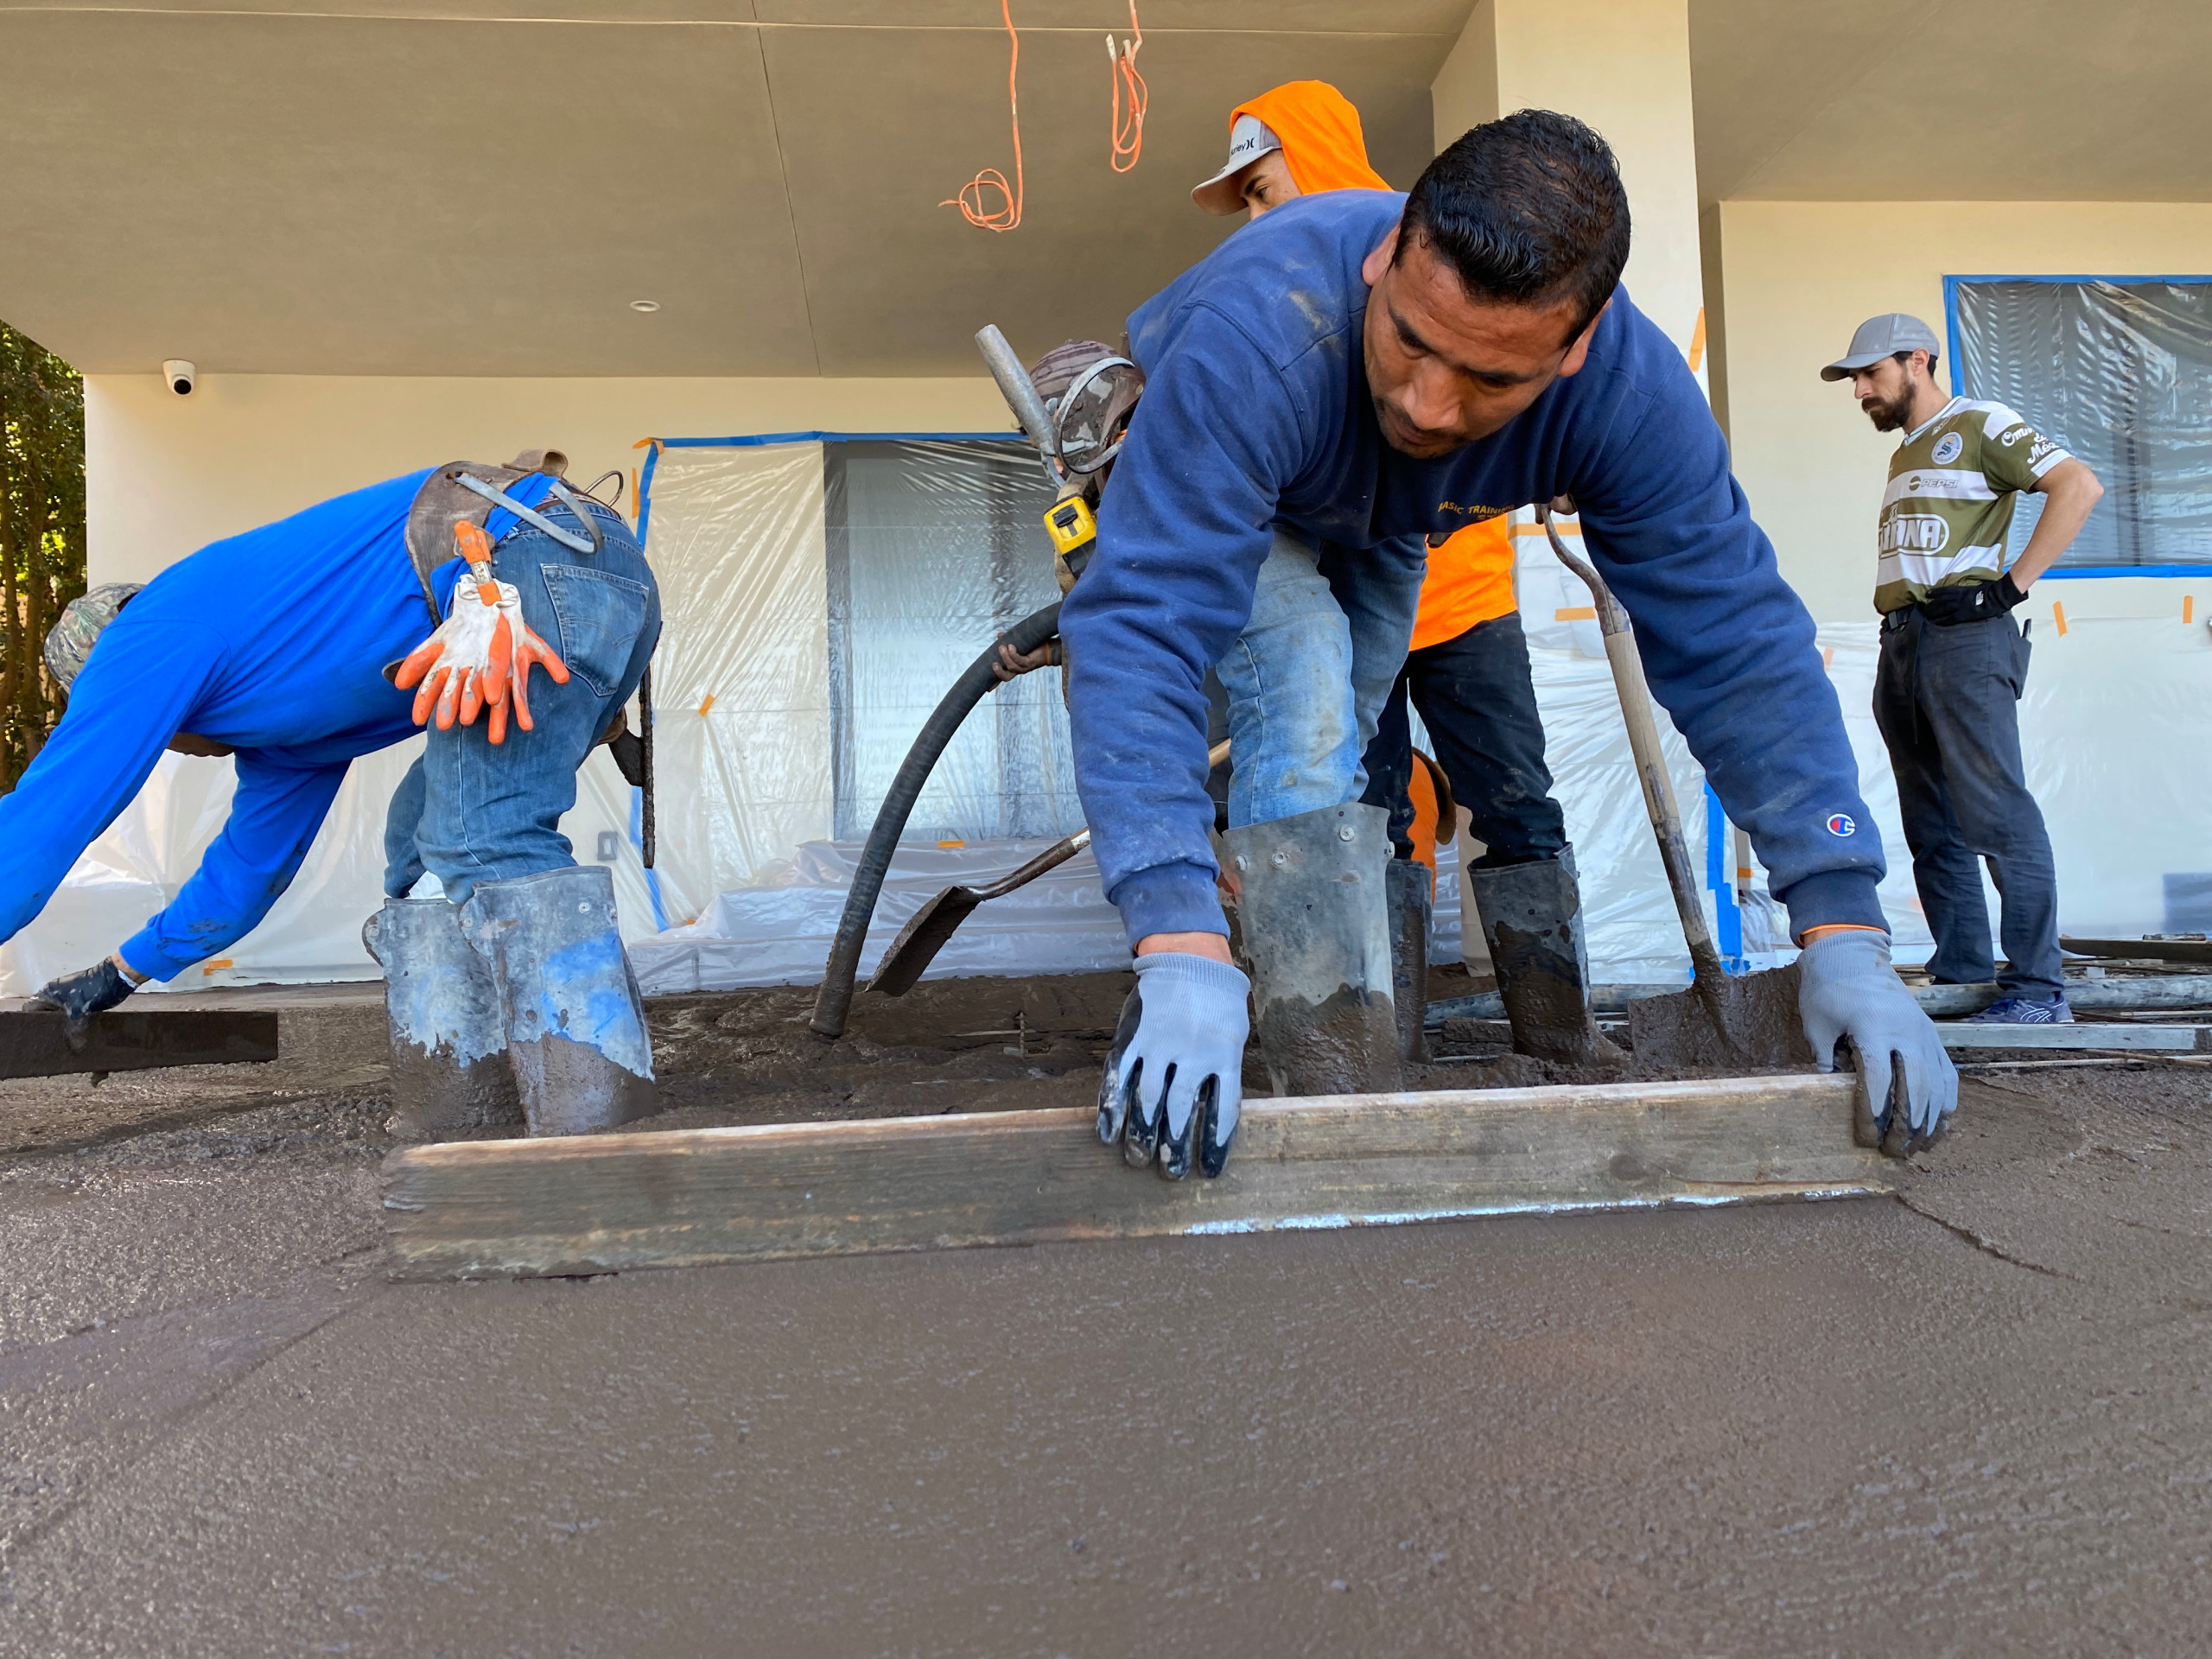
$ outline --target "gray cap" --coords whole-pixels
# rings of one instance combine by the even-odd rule
[[[1925,322],[1908,314],[1886,314],[1866,320],[1855,332],[1846,356],[1821,369],[1821,378],[1825,381],[1837,381],[1897,353],[1926,349],[1931,366],[1939,359],[1940,347],[1936,336]]]
[[[1227,216],[1243,210],[1245,205],[1236,181],[1236,175],[1268,152],[1282,149],[1281,138],[1255,115],[1240,114],[1232,124],[1228,160],[1220,170],[1192,189],[1192,198],[1205,212],[1216,216]]]
[[[41,652],[49,674],[66,694],[82,669],[101,632],[144,584],[113,583],[102,585],[72,601],[47,635]]]

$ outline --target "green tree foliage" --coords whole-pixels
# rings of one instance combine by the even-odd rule
[[[0,792],[10,788],[48,738],[61,713],[62,696],[43,666],[41,649],[46,632],[66,604],[86,590],[86,494],[82,379],[66,362],[0,322],[0,621],[5,621],[0,658]]]

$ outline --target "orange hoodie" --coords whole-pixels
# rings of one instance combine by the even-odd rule
[[[1389,189],[1388,184],[1367,162],[1359,112],[1334,86],[1321,81],[1296,81],[1276,87],[1231,111],[1230,126],[1246,113],[1256,117],[1281,139],[1285,160],[1301,195],[1348,188]]]
[[[1389,185],[1368,163],[1358,111],[1334,86],[1321,81],[1296,81],[1275,87],[1232,110],[1229,124],[1247,113],[1261,119],[1280,138],[1286,164],[1301,195],[1348,188],[1389,189]],[[1431,552],[1410,647],[1417,649],[1456,638],[1478,624],[1513,612],[1516,607],[1512,582],[1513,554],[1508,522],[1501,518],[1466,526]]]

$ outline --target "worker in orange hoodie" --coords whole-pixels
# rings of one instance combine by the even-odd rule
[[[1465,891],[1473,899],[1519,1049],[1539,1058],[1581,1063],[1602,1054],[1594,1025],[1586,1016],[1580,1032],[1556,1016],[1562,989],[1587,1005],[1586,950],[1573,857],[1545,760],[1545,741],[1513,586],[1513,550],[1506,518],[1469,524],[1431,549],[1408,657],[1363,755],[1367,804],[1388,808],[1398,858],[1391,867],[1394,931],[1402,931],[1408,891],[1425,919],[1439,836],[1449,839],[1457,825],[1440,823],[1435,792],[1414,764],[1407,708],[1409,697],[1427,728],[1451,794],[1485,849],[1467,871]],[[1192,192],[1193,202],[1210,213],[1260,216],[1298,197],[1332,190],[1390,188],[1367,161],[1358,111],[1331,85],[1304,80],[1276,87],[1232,111],[1229,162]],[[1572,952],[1528,948],[1536,937],[1571,942]],[[1580,984],[1560,986],[1563,963],[1571,960]]]

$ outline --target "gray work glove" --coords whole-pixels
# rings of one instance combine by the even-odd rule
[[[49,982],[32,1000],[32,1006],[60,1011],[66,1016],[65,1036],[72,1052],[81,1052],[88,1044],[91,1017],[120,1004],[136,987],[109,958],[87,969]]]
[[[1120,1141],[1128,1163],[1142,1168],[1158,1156],[1161,1173],[1169,1179],[1184,1179],[1195,1160],[1208,1178],[1220,1174],[1241,1114],[1243,1053],[1249,1030],[1249,979],[1233,966],[1190,953],[1157,952],[1135,959],[1138,983],[1125,1003],[1100,1085],[1097,1125],[1100,1139],[1109,1146]]]
[[[1958,1076],[1931,1021],[1891,966],[1888,937],[1877,931],[1854,930],[1823,935],[1805,949],[1798,959],[1801,976],[1800,1006],[1805,1032],[1821,1071],[1833,1071],[1835,1045],[1847,1037],[1856,1051],[1860,1077],[1860,1139],[1899,1158],[1933,1141],[1957,1106]]]

